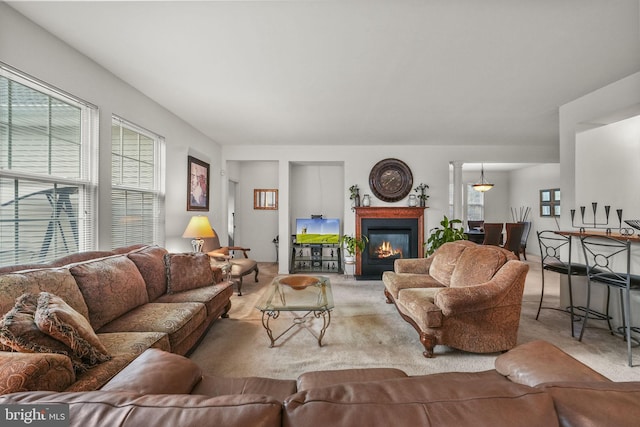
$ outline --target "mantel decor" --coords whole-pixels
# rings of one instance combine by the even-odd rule
[[[209,164],[188,155],[188,160],[187,195],[187,211],[209,211],[209,195],[208,191],[209,187],[209,171],[210,169]]]
[[[411,192],[413,184],[413,176],[411,171],[407,164],[400,160],[392,158],[388,158],[380,161],[374,165],[370,173],[369,180],[370,187],[375,196],[381,200],[387,202],[395,202],[403,199]]]

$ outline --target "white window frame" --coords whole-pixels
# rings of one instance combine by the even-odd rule
[[[59,185],[78,186],[78,203],[74,218],[77,229],[77,245],[67,245],[70,237],[54,234],[52,241],[53,249],[48,246],[45,253],[45,241],[38,248],[33,238],[29,239],[26,235],[20,235],[20,222],[24,223],[26,215],[52,215],[52,212],[38,211],[36,207],[29,211],[27,207],[23,208],[22,220],[19,213],[11,218],[5,216],[3,220],[11,224],[5,231],[12,229],[13,236],[5,235],[0,241],[4,247],[0,247],[0,266],[30,263],[43,263],[73,252],[93,250],[98,247],[97,234],[97,195],[98,181],[97,177],[99,112],[98,107],[92,104],[12,67],[0,61],[0,76],[80,109],[80,137],[79,176],[75,177],[48,174],[40,171],[25,171],[9,169],[0,164],[0,179],[5,180],[14,180],[14,186],[20,187],[20,182],[24,186],[44,184],[50,184],[53,192]],[[16,206],[15,196],[8,187],[3,195],[0,186],[0,203],[9,206]],[[7,102],[7,110],[12,109],[8,105],[9,99],[0,102]],[[9,120],[6,129],[13,127]],[[11,131],[6,136],[9,141]],[[49,224],[56,222],[50,219]]]
[[[118,125],[121,134],[117,139],[123,144],[122,131],[126,129],[153,140],[154,149],[153,158],[153,176],[152,189],[141,185],[123,184],[116,183],[120,180],[114,179],[112,165],[112,223],[111,230],[112,248],[134,244],[155,244],[163,247],[165,243],[165,153],[166,149],[164,137],[113,114],[111,129]],[[115,191],[147,196],[153,204],[151,217],[137,216],[133,218],[126,212],[117,212],[116,198]],[[112,163],[115,156],[124,157],[122,148],[117,155],[112,148],[111,153]],[[141,234],[150,237],[142,240],[134,236]],[[117,173],[124,174],[122,169],[124,162],[120,161],[121,168]],[[140,158],[136,159],[128,159],[134,162],[140,163]],[[129,234],[130,230],[136,230],[134,235]],[[112,134],[112,145],[115,138]],[[129,227],[134,223],[136,227]]]

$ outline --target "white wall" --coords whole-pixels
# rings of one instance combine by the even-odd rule
[[[110,198],[111,168],[110,162],[111,142],[111,115],[115,114],[165,137],[167,146],[166,177],[166,247],[172,251],[190,251],[190,240],[180,237],[193,213],[186,211],[187,165],[187,155],[192,155],[211,164],[210,207],[209,217],[215,228],[222,228],[221,215],[222,198],[220,173],[221,151],[219,145],[196,130],[161,106],[38,26],[31,22],[4,3],[0,3],[0,61],[98,106],[100,125],[99,247],[103,249],[110,248],[111,202]]]

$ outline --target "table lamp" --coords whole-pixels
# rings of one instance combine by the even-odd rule
[[[201,252],[204,242],[203,238],[215,237],[215,234],[206,216],[195,216],[191,218],[189,223],[183,234],[182,238],[194,238],[191,242],[192,246],[193,252]]]

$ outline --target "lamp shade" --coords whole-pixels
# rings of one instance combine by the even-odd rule
[[[215,237],[215,235],[208,219],[206,216],[195,216],[191,218],[189,223],[183,234],[182,238],[206,238]]]
[[[485,192],[490,190],[493,188],[494,184],[486,182],[484,176],[484,169],[482,164],[481,169],[481,178],[479,183],[473,184],[473,189],[480,192]]]

